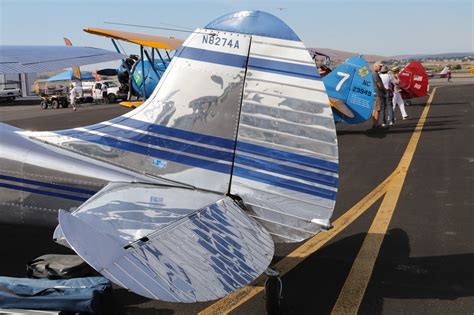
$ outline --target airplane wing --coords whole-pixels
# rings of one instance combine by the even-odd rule
[[[176,50],[182,45],[183,41],[179,39],[159,36],[129,32],[97,28],[85,28],[84,31],[93,34],[97,35],[111,38],[121,40],[140,45],[154,48],[159,49]]]
[[[4,46],[0,45],[0,74],[9,74],[28,73],[47,72],[75,66],[79,66],[104,62],[125,58],[126,56],[122,54],[102,49],[87,47],[53,46]]]
[[[72,213],[61,211],[59,216],[60,228],[68,244],[86,261],[94,268],[116,283],[146,297],[165,301],[189,303],[216,299],[224,296],[240,288],[257,278],[269,264],[273,256],[274,246],[270,235],[257,222],[247,215],[241,205],[229,197],[218,194],[188,189],[136,183],[115,183],[106,186]]]

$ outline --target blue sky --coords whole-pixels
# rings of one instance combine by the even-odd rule
[[[108,25],[102,22],[108,21],[165,27],[171,24],[193,29],[204,25],[218,16],[237,10],[262,10],[276,15],[285,21],[302,39],[308,47],[323,47],[350,51],[358,53],[377,54],[388,56],[400,54],[474,51],[473,39],[474,35],[474,16],[473,0],[430,1],[426,0],[403,0],[395,1],[373,0],[358,1],[340,0],[307,1],[249,0],[193,1],[177,0],[171,1],[109,0],[0,0],[0,44],[21,45],[63,45],[62,38],[69,37],[75,45],[84,45],[110,49],[114,49],[109,40],[82,32],[83,27],[94,27],[111,28],[183,38],[188,34],[166,31]],[[132,52],[135,48],[124,44],[127,51]]]

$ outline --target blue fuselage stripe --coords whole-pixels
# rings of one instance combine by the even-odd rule
[[[313,186],[295,181],[286,179],[255,171],[239,167],[240,166],[234,166],[234,175],[248,179],[291,190],[327,199],[334,200],[336,196],[336,192],[318,187]]]
[[[119,149],[157,158],[159,158],[178,163],[188,165],[222,173],[230,174],[231,170],[231,166],[229,165],[197,158],[153,148],[116,139],[106,136],[101,136],[85,133],[86,134],[76,135],[82,140]],[[71,135],[69,136],[74,137],[75,135]]]
[[[26,184],[35,185],[50,188],[61,190],[65,191],[78,193],[92,195],[96,193],[96,191],[93,191],[79,188],[61,185],[44,182],[29,179],[10,176],[4,175],[0,175],[0,179],[9,181],[18,182]]]
[[[202,159],[181,154],[181,151],[220,160],[231,161],[233,157],[233,153],[198,146],[162,138],[158,136],[164,133],[175,138],[179,138],[183,135],[182,131],[177,133],[176,129],[135,120],[131,122],[127,120],[115,122],[119,126],[98,125],[88,127],[92,130],[102,132],[108,136],[97,135],[86,131],[63,132],[62,134],[90,142],[165,160],[227,174],[231,174],[231,165]],[[235,162],[244,166],[248,166],[263,170],[336,188],[338,184],[338,178],[331,175],[308,171],[287,165],[243,155],[237,153]],[[238,151],[272,159],[309,167],[337,174],[338,170],[338,164],[333,162],[280,150],[239,141],[236,146]],[[336,194],[332,191],[272,175],[250,170],[243,167],[234,167],[235,175],[289,189],[330,199]],[[195,132],[183,131],[187,140],[201,139],[200,143],[216,146],[225,143],[225,148],[234,141],[227,139],[203,135]],[[117,139],[115,137],[141,142],[145,144],[152,144],[179,151],[175,153]],[[157,136],[148,135],[131,130],[127,130],[118,127],[121,125],[156,132]],[[201,136],[208,137],[205,141]],[[213,142],[208,142],[209,138]]]
[[[247,56],[236,54],[227,53],[210,50],[191,47],[185,47],[182,48],[177,57],[199,61],[212,63],[241,68],[245,68],[247,63]]]
[[[271,148],[248,143],[240,141],[238,141],[237,146],[237,151],[240,151],[278,160],[294,163],[336,173],[338,172],[338,165],[337,163],[320,159],[301,155],[286,151]]]
[[[203,134],[184,130],[165,126],[156,124],[153,124],[130,118],[125,117],[121,119],[112,120],[111,123],[120,125],[145,131],[149,131],[161,135],[186,140],[233,150],[235,145],[234,140],[213,136]],[[101,132],[106,125],[101,123],[84,128]],[[56,133],[67,136],[73,134],[78,133],[78,131],[73,129],[61,131]]]
[[[321,78],[316,67],[315,66],[296,64],[279,61],[260,58],[254,57],[249,57],[248,67],[251,69],[278,74],[303,78],[315,80],[321,80]]]
[[[152,135],[124,129],[117,127],[117,125],[103,125],[103,128],[93,130],[116,137],[139,142],[149,145],[156,146],[173,150],[207,157],[230,162],[233,160],[233,153],[216,149],[213,149],[196,145],[173,140]],[[72,133],[67,136],[75,137],[76,136]],[[95,136],[99,137],[101,136],[97,135]],[[78,137],[82,139],[82,136]]]
[[[338,179],[336,177],[297,168],[268,161],[246,156],[239,154],[237,154],[235,158],[235,163],[236,163],[279,174],[296,178],[332,187],[337,187],[338,183]]]
[[[304,78],[314,80],[322,80],[317,70],[316,66],[296,64],[286,62],[254,57],[250,57],[247,65],[247,56],[204,49],[191,47],[183,47],[183,48],[177,57],[188,59],[216,64],[241,68],[245,68],[246,66],[251,69],[283,75]]]
[[[84,202],[90,198],[86,198],[78,196],[69,195],[61,193],[54,192],[41,190],[28,187],[26,187],[0,182],[0,187],[3,187],[9,189],[22,191],[39,194],[47,196],[55,197],[72,200]]]
[[[156,145],[174,150],[226,161],[232,161],[233,153],[214,149],[207,148],[159,137],[157,135],[164,134],[178,138],[183,138],[180,133],[174,131],[177,129],[159,125],[146,123],[136,120],[129,122],[128,119],[122,122],[117,122],[118,126],[102,124],[91,126],[90,129],[96,131],[108,134],[108,135],[141,142],[143,143]],[[248,153],[274,159],[303,165],[318,169],[337,173],[338,169],[338,164],[336,163],[293,153],[239,141],[237,145],[237,150]],[[185,140],[195,141],[196,139],[200,140],[199,143],[221,147],[227,149],[233,149],[234,141],[228,139],[211,136],[203,135],[199,133],[185,131],[186,136]],[[86,135],[83,131],[72,130],[65,132],[59,134],[86,140],[85,137],[89,139],[94,136],[88,133]],[[148,135],[130,130],[120,129],[120,125],[146,131],[156,130],[157,136]],[[101,137],[97,135],[94,137]]]

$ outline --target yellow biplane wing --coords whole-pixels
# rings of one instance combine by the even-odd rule
[[[84,31],[93,34],[97,35],[111,38],[121,40],[140,45],[157,49],[176,50],[182,45],[183,41],[179,39],[159,36],[129,32],[104,29],[96,28],[85,28]]]
[[[120,105],[125,107],[134,108],[138,107],[144,103],[144,101],[123,101],[119,103]]]

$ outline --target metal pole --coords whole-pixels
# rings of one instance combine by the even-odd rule
[[[280,303],[282,290],[282,282],[280,277],[280,273],[278,270],[271,267],[268,267],[265,271],[267,278],[265,285],[266,312],[269,315],[279,314]]]
[[[146,51],[148,50],[144,50],[144,52],[148,60],[150,61],[152,69],[158,77],[160,79],[161,79],[161,75],[159,73],[155,68],[155,66],[153,62],[151,62],[151,59],[148,52]]]
[[[115,48],[118,53],[122,53],[121,52],[117,44],[113,38],[111,38],[111,40]]]
[[[140,45],[141,60],[142,66],[141,64],[142,70],[142,79],[143,95],[143,99],[145,102],[146,98],[146,94],[145,81],[145,77],[144,60],[144,49],[142,45]]]
[[[164,67],[166,68],[166,66],[167,68],[166,63],[163,58],[159,50],[157,50],[157,52],[162,62]]]

